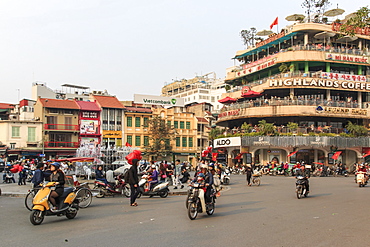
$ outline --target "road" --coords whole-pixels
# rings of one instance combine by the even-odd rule
[[[224,192],[217,201],[216,210],[213,216],[202,214],[194,221],[189,220],[185,207],[185,196],[171,196],[165,199],[144,197],[138,200],[139,207],[130,207],[128,199],[119,197],[113,198],[94,199],[92,205],[86,209],[81,209],[75,219],[69,220],[64,217],[46,217],[42,225],[34,226],[29,222],[29,212],[23,207],[23,198],[0,197],[1,222],[0,227],[1,246],[167,246],[331,246],[367,246],[369,239],[367,231],[370,186],[358,188],[351,177],[310,178],[311,193],[309,197],[298,200],[295,196],[295,178],[263,176],[261,186],[246,187],[244,175],[233,175],[230,190]]]

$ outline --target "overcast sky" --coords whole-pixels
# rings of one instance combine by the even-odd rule
[[[32,82],[43,82],[52,89],[61,89],[60,85],[66,83],[87,86],[94,90],[105,90],[123,100],[133,100],[133,94],[146,94],[159,95],[164,84],[176,79],[189,78],[210,72],[216,72],[218,78],[224,78],[226,68],[234,65],[232,59],[237,50],[245,49],[238,33],[243,29],[255,27],[259,30],[268,29],[275,18],[279,16],[279,29],[289,23],[283,19],[288,15],[305,12],[301,7],[303,1],[281,0],[277,1],[227,0],[0,0],[0,71],[1,91],[0,102],[16,103],[18,99],[18,89],[20,89],[20,98],[30,98]],[[341,0],[332,3],[331,8],[336,8],[337,4],[347,11],[341,17],[369,4],[369,0],[359,0],[355,1]]]

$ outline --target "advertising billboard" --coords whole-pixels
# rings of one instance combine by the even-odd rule
[[[141,104],[155,105],[170,106],[175,106],[184,107],[185,103],[184,99],[182,98],[177,98],[167,97],[148,95],[134,94],[134,103]]]
[[[80,146],[83,147],[87,147],[91,149],[95,149],[99,143],[99,139],[97,138],[85,137],[81,137]]]
[[[81,120],[80,125],[80,134],[99,134],[99,124],[98,120]]]

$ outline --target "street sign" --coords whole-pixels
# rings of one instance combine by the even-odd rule
[[[45,154],[39,154],[39,157],[45,157]]]

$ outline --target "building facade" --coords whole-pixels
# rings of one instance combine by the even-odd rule
[[[348,165],[361,161],[365,150],[369,148],[369,142],[367,137],[355,138],[356,133],[352,133],[348,128],[350,123],[369,128],[370,76],[370,36],[364,33],[358,34],[350,40],[344,38],[340,35],[337,23],[328,24],[322,23],[298,23],[283,29],[281,33],[272,35],[249,49],[237,52],[234,59],[239,61],[240,65],[228,68],[226,82],[234,88],[228,93],[223,94],[223,98],[228,96],[234,99],[235,103],[225,104],[218,117],[217,125],[228,128],[227,135],[241,135],[241,145],[236,147],[228,147],[229,155],[231,159],[242,153],[250,154],[256,163],[265,163],[270,161],[289,162],[304,161],[311,164],[314,162],[330,164],[342,162]],[[275,131],[268,134],[262,134],[264,126],[261,120],[274,124]],[[331,158],[337,151],[340,156],[335,161]]]

